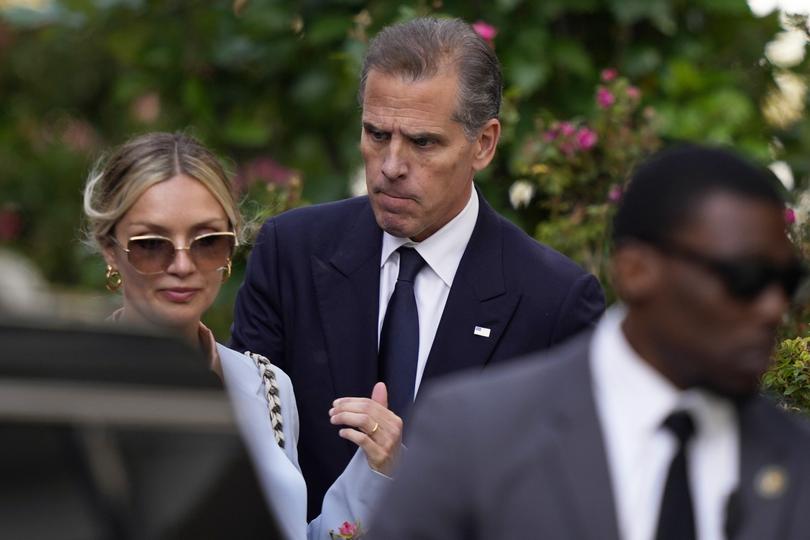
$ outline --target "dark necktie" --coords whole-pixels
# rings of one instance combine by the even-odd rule
[[[390,409],[401,417],[412,403],[419,349],[419,327],[417,307],[414,292],[414,278],[426,263],[413,248],[401,247],[397,250],[400,255],[398,276],[394,291],[389,301],[380,337],[379,358],[381,372],[388,389],[389,405]]]
[[[695,429],[694,423],[690,414],[684,411],[676,411],[669,415],[663,425],[674,434],[678,441],[678,448],[670,466],[662,498],[656,536],[656,540],[694,540],[696,537],[694,513],[690,492],[688,476],[688,465],[686,447]]]

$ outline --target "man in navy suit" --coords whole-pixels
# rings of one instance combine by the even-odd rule
[[[323,493],[350,460],[355,446],[340,439],[327,414],[335,397],[368,395],[377,380],[387,382],[392,400],[411,401],[423,380],[467,368],[478,368],[550,346],[592,325],[604,310],[604,297],[598,281],[564,256],[538,243],[496,213],[473,186],[474,175],[491,163],[500,134],[501,71],[493,49],[467,24],[457,20],[427,18],[387,27],[370,43],[361,78],[362,129],[360,147],[364,159],[368,196],[291,211],[268,221],[257,239],[236,304],[231,346],[264,354],[291,376],[300,412],[300,462],[310,490],[310,513],[317,514]],[[366,433],[341,431],[344,438],[373,436],[382,427],[371,421]],[[399,265],[411,266],[416,277],[404,277]],[[405,373],[405,395],[400,392],[403,380],[397,373]],[[386,325],[386,311],[398,322]],[[405,351],[412,356],[402,363]]]
[[[610,309],[594,329],[557,347],[492,370],[484,377],[466,374],[427,388],[414,411],[404,464],[369,529],[370,538],[385,540],[472,540],[497,538],[573,540],[805,540],[810,530],[810,430],[758,392],[761,375],[767,369],[779,325],[805,273],[785,230],[784,205],[775,176],[725,150],[690,146],[664,151],[637,169],[617,211],[613,225],[612,277],[622,305]]]

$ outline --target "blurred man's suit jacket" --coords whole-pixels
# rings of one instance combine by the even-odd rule
[[[592,388],[588,333],[546,353],[545,361],[520,361],[484,377],[465,376],[428,389],[416,408],[405,463],[389,493],[384,497],[371,531],[373,539],[460,539],[519,538],[595,540],[619,540],[619,534],[607,458]],[[758,397],[740,408],[740,485],[728,512],[726,529],[733,540],[801,540],[810,536],[810,431],[764,398]],[[782,470],[784,485],[763,491],[761,471]]]
[[[308,485],[310,517],[317,513],[324,493],[346,466],[357,448],[339,437],[327,414],[334,399],[345,396],[369,396],[374,384],[381,379],[378,369],[378,318],[382,237],[367,196],[294,210],[267,221],[256,242],[236,304],[231,348],[262,353],[291,377],[300,413],[299,460]],[[456,273],[421,381],[464,369],[479,368],[552,346],[594,323],[604,309],[604,295],[596,279],[566,257],[535,241],[495,212],[479,193],[480,206],[476,225]],[[488,337],[474,334],[475,327],[490,329]]]

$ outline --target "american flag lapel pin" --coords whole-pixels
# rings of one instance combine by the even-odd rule
[[[489,328],[479,326],[475,326],[474,331],[474,335],[480,336],[482,337],[489,338],[491,333],[491,329]]]

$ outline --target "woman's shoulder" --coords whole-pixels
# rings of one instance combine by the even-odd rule
[[[278,385],[282,393],[287,393],[293,388],[289,377],[282,369],[277,366],[273,365],[271,361],[265,357],[258,355],[250,355],[235,350],[221,344],[217,343],[217,347],[222,365],[224,375],[226,379],[236,377],[240,380],[246,379],[252,382],[257,382],[261,379],[259,363],[272,370]]]

